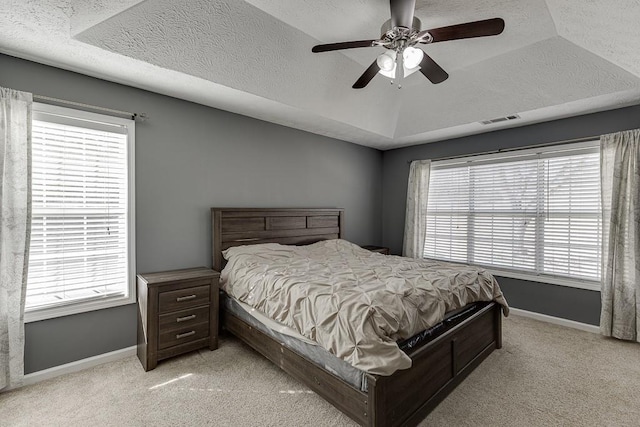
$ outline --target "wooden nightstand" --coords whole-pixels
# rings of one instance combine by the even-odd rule
[[[218,289],[219,273],[207,268],[196,268],[144,274],[138,274],[137,279],[138,305],[138,339],[137,354],[146,372],[154,369],[160,360],[205,347],[215,351],[218,345]]]
[[[373,252],[377,252],[386,255],[390,255],[390,251],[388,247],[385,247],[373,245],[366,245],[361,248],[366,249]]]

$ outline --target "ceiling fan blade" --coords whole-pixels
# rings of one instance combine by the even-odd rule
[[[391,27],[403,27],[411,29],[412,27],[416,0],[390,0],[391,22]]]
[[[446,80],[449,76],[434,60],[425,53],[420,64],[420,72],[432,82],[432,83],[437,84],[442,82]]]
[[[431,41],[427,36],[423,43],[432,43],[453,40],[497,35],[503,32],[505,25],[504,19],[499,18],[484,20],[455,25],[422,31],[416,35],[417,40],[424,37],[429,33],[433,39]]]
[[[367,69],[354,84],[352,87],[355,89],[360,89],[366,87],[367,85],[376,75],[380,69],[378,65],[377,66],[377,60],[370,65]]]
[[[312,48],[312,52],[317,53],[322,52],[339,50],[344,49],[358,48],[367,47],[372,47],[374,42],[378,40],[361,40],[359,41],[353,41],[334,43],[317,45]]]

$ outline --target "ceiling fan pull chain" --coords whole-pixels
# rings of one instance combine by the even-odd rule
[[[398,82],[398,89],[401,89],[404,77],[404,60],[403,55],[401,50],[397,55],[396,60],[396,74],[395,78]]]

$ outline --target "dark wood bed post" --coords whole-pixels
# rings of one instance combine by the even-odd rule
[[[499,309],[498,310],[494,310],[494,317],[495,315],[494,324],[494,333],[496,340],[496,349],[501,349],[502,347],[502,311],[503,310]]]
[[[212,230],[212,260],[213,270],[220,271],[222,270],[222,264],[223,258],[221,248],[222,231],[221,222],[221,218],[222,214],[220,210],[211,208]]]
[[[502,307],[493,301],[458,324],[446,328],[444,332],[422,346],[407,353],[412,360],[412,368],[398,371],[389,377],[366,374],[368,387],[366,392],[359,390],[332,373],[315,364],[277,340],[256,329],[222,308],[223,324],[226,329],[363,426],[378,427],[416,425],[492,352],[502,346]],[[341,209],[308,209],[212,208],[213,268],[219,271],[224,265],[222,251],[229,247],[246,244],[274,242],[286,244],[306,244],[332,238],[343,238],[345,212]]]

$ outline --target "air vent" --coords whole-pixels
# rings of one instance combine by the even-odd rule
[[[484,125],[487,125],[501,122],[513,120],[521,118],[520,117],[520,116],[516,114],[512,115],[511,115],[503,117],[487,120],[479,122]]]

